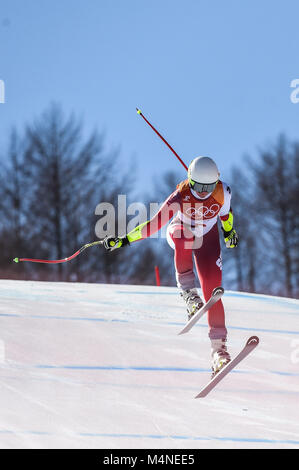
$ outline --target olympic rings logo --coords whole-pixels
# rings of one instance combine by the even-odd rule
[[[201,206],[199,208],[193,207],[189,207],[185,212],[185,213],[193,218],[197,216],[200,218],[204,218],[209,219],[215,217],[218,213],[221,207],[217,204],[212,204],[211,207],[203,206],[199,205]]]

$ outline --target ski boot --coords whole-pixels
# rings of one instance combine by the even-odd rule
[[[226,347],[225,342],[226,344],[226,339],[211,339],[211,345],[212,367],[212,374],[211,378],[213,378],[225,365],[229,363],[231,359]]]
[[[192,317],[204,304],[203,300],[201,298],[198,294],[196,288],[191,288],[193,289],[186,290],[182,290],[180,295],[181,295],[187,306],[188,320],[189,321]]]

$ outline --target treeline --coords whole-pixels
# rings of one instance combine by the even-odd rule
[[[7,151],[1,158],[0,189],[0,267],[0,274],[2,278],[66,281],[107,282],[111,283],[130,282],[138,278],[136,253],[123,250],[108,254],[100,245],[85,251],[71,262],[52,265],[25,263],[16,264],[11,261],[16,257],[46,259],[60,259],[69,256],[86,243],[96,240],[95,227],[99,216],[95,214],[95,209],[99,203],[104,202],[117,206],[119,193],[127,195],[129,203],[135,174],[130,164],[126,169],[119,163],[119,151],[116,149],[109,152],[105,150],[104,137],[96,131],[88,137],[84,137],[82,124],[72,115],[66,119],[58,105],[52,105],[40,118],[26,126],[21,136],[16,130],[12,130]]]
[[[233,206],[237,228],[240,235],[240,244],[237,250],[230,250],[234,253],[225,253],[225,266],[228,284],[231,282],[235,289],[246,291],[293,297],[298,298],[299,294],[299,142],[290,142],[282,134],[272,147],[260,150],[258,161],[248,158],[242,164],[242,170],[234,167],[231,177],[231,184],[233,192]]]
[[[145,241],[141,244],[137,243],[126,249],[108,253],[101,247],[90,248],[70,262],[54,265],[24,263],[14,264],[11,260],[16,257],[59,259],[70,255],[87,242],[96,240],[95,227],[99,216],[94,212],[100,202],[108,202],[117,207],[119,193],[126,195],[128,204],[136,200],[162,202],[185,176],[182,172],[164,174],[156,185],[154,197],[134,193],[134,165],[128,163],[125,168],[121,163],[118,149],[107,152],[104,136],[97,131],[86,137],[81,122],[73,115],[66,118],[59,106],[53,105],[35,121],[25,127],[22,133],[12,130],[8,140],[7,150],[1,154],[0,191],[0,272],[1,278],[66,281],[155,284],[154,266],[159,265],[163,285],[174,285],[173,250],[169,248],[165,239]],[[242,158],[242,168],[234,167],[227,182],[232,187],[235,224],[240,236],[240,244],[234,251],[223,248],[224,268],[224,288],[297,297],[299,293],[299,235],[298,231],[299,171],[299,142],[290,142],[281,135],[273,147],[260,151],[259,159]]]

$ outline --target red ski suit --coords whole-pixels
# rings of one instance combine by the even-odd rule
[[[167,229],[167,241],[174,250],[174,261],[176,273],[177,284],[180,289],[190,289],[195,287],[195,276],[193,268],[193,258],[205,300],[207,301],[215,287],[220,286],[222,281],[222,273],[221,252],[217,222],[219,216],[223,220],[227,220],[230,209],[231,191],[225,183],[219,181],[214,191],[205,199],[200,199],[190,187],[187,180],[179,184],[176,190],[165,201],[158,212],[141,230],[140,238],[144,239],[152,235],[173,218]],[[211,339],[225,338],[227,334],[223,304],[220,299],[208,312],[209,335]]]

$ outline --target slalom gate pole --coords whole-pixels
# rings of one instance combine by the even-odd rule
[[[160,286],[161,285],[160,280],[160,274],[159,267],[157,266],[155,266],[156,283],[157,286]]]
[[[72,255],[66,258],[61,259],[57,260],[47,260],[41,259],[21,258],[14,258],[13,260],[15,263],[24,262],[40,263],[49,264],[54,264],[63,263],[71,260],[78,256],[81,253],[87,248],[88,248],[92,246],[103,244],[103,241],[96,241],[84,245]]]
[[[175,151],[166,140],[157,130],[147,119],[142,113],[140,109],[136,108],[137,114],[139,114],[145,121],[154,131],[168,147],[173,153],[180,162],[184,167],[186,170],[187,171],[188,171],[188,167],[186,165],[183,161]]]

